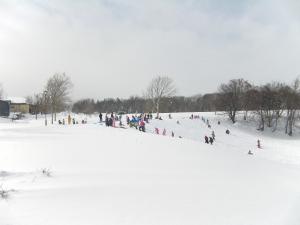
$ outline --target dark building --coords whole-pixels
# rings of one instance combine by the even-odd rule
[[[10,113],[10,103],[7,101],[0,100],[0,116],[3,117],[8,117]]]

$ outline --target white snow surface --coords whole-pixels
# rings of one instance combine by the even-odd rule
[[[45,128],[42,116],[37,121],[32,118],[11,122],[1,118],[0,125],[0,184],[3,190],[10,191],[8,197],[0,200],[0,225],[117,225],[122,224],[135,225],[200,225],[300,225],[300,141],[298,133],[292,138],[269,133],[265,134],[258,132],[252,124],[238,123],[232,126],[224,116],[218,116],[213,113],[196,113],[210,120],[211,130],[199,119],[190,120],[188,113],[172,114],[173,119],[169,119],[163,114],[163,120],[154,120],[146,125],[147,133],[140,132],[135,129],[108,128],[98,123],[97,115],[87,118],[89,124],[67,125],[50,125]],[[210,135],[213,129],[216,134],[216,142],[212,145],[204,144],[204,135]],[[154,127],[167,130],[167,136],[154,134]],[[261,139],[262,149],[256,147],[257,139]],[[42,169],[50,170],[50,176],[43,174]],[[76,119],[80,120],[86,116],[75,115]],[[66,118],[66,114],[61,114],[58,119]],[[169,137],[172,130],[175,134],[175,138]],[[230,135],[225,134],[226,128],[231,131]],[[254,155],[246,154],[250,148]],[[216,124],[220,119],[221,125]]]

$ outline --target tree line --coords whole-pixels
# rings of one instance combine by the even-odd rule
[[[237,117],[237,113],[243,110],[244,116],[244,120],[247,120],[248,112],[256,115],[259,122],[258,130],[263,131],[266,126],[273,129],[274,132],[277,128],[278,122],[281,119],[285,119],[285,133],[292,136],[296,120],[299,119],[300,97],[300,82],[298,78],[291,85],[279,82],[273,82],[258,86],[254,85],[243,79],[234,79],[225,84],[220,84],[218,95],[215,104],[219,111],[225,111],[231,121],[235,124]]]
[[[212,103],[216,97],[216,94],[207,94],[203,96],[199,95],[190,97],[179,96],[175,96],[177,91],[174,82],[171,78],[164,76],[158,76],[151,81],[148,87],[147,87],[143,96],[132,96],[126,99],[114,98],[107,98],[102,100],[84,99],[77,101],[73,104],[72,111],[76,113],[83,113],[90,114],[96,112],[115,112],[138,113],[148,112],[156,113],[156,117],[159,117],[159,113],[176,112],[184,112],[207,111],[211,111],[215,110],[215,106]]]
[[[299,115],[300,101],[300,82],[298,78],[290,84],[275,81],[261,85],[255,85],[244,79],[233,79],[225,83],[220,84],[216,92],[188,97],[176,95],[177,91],[174,81],[170,78],[165,76],[159,76],[153,79],[145,90],[145,93],[141,96],[132,96],[126,99],[118,98],[106,98],[102,100],[95,100],[90,98],[79,100],[73,103],[71,102],[70,93],[73,87],[71,79],[64,74],[55,74],[48,79],[42,91],[39,93],[27,98],[27,100],[33,107],[33,113],[51,113],[51,122],[56,121],[56,113],[68,110],[77,113],[91,114],[97,112],[108,113],[113,112],[136,113],[156,113],[156,117],[159,117],[159,113],[184,112],[221,112],[227,115],[230,120],[234,123],[239,119],[241,114],[244,120],[248,120],[248,118],[255,118],[258,124],[258,130],[264,131],[266,127],[276,131],[279,122],[284,122],[285,134],[292,135],[297,121],[300,117]],[[0,86],[0,95],[3,89]]]
[[[153,106],[153,102],[152,100],[137,96],[133,96],[127,99],[113,98],[108,98],[101,100],[88,99],[84,99],[77,101],[73,104],[72,111],[75,113],[80,113],[91,114],[95,112],[117,112],[136,113],[149,112],[154,113],[158,113]],[[177,112],[186,112],[215,111],[215,107],[211,104],[210,100],[215,98],[215,94],[208,94],[203,96],[200,95],[191,97],[177,96],[169,97],[165,97],[160,100],[159,113]]]

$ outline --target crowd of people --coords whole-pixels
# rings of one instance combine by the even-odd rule
[[[134,128],[142,132],[146,132],[146,126],[153,118],[152,113],[144,113],[137,115],[126,115],[126,119],[127,127]],[[126,128],[122,122],[122,114],[117,115],[117,114],[113,112],[111,113],[106,113],[104,119],[102,113],[99,114],[99,122],[102,123],[104,122],[107,127],[115,127]],[[216,140],[216,135],[214,130],[212,130],[210,135],[204,135],[204,143],[208,144],[213,145]],[[62,120],[58,120],[59,125],[72,124],[80,124],[77,120],[69,114],[67,118],[67,123],[64,117]],[[159,135],[167,136],[167,131],[164,127],[161,132],[159,128],[155,127],[153,132]],[[209,129],[213,129],[211,124],[210,121],[202,116],[201,119]],[[192,120],[196,119],[200,119],[200,116],[192,114],[188,118]],[[257,139],[257,148],[261,149],[261,141]],[[169,135],[172,137],[176,137],[174,131],[170,131]],[[81,120],[81,124],[87,124],[87,119]],[[229,128],[224,131],[228,136],[230,133]],[[248,154],[253,156],[253,151],[249,150]],[[168,114],[168,119],[173,119],[172,115]],[[181,125],[180,121],[176,120],[177,125]],[[162,116],[155,119],[162,120]],[[218,120],[217,124],[219,125],[222,123]],[[182,138],[182,135],[177,137]]]
[[[127,125],[130,127],[133,127],[139,130],[139,131],[146,132],[146,123],[148,124],[150,120],[154,119],[153,118],[153,115],[150,113],[143,113],[145,114],[136,115],[132,115],[131,118],[128,115],[126,118]]]
[[[147,113],[149,114],[130,115],[132,116],[126,115],[126,119],[127,127],[128,125],[131,129],[133,127],[139,130],[139,131],[146,132],[146,123],[149,123],[149,119],[150,121],[153,117],[151,113]],[[103,120],[103,115],[101,112],[99,115],[99,119],[100,123],[101,123],[105,122],[105,125],[108,127],[116,127],[118,123],[118,127],[122,128],[126,128],[125,127],[122,121],[122,114],[117,115],[116,113],[112,112],[110,115],[107,113],[106,113],[104,122]]]

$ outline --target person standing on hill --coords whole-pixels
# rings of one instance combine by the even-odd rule
[[[106,113],[105,120],[105,124],[108,128],[109,124],[109,119],[107,114]]]
[[[209,137],[209,141],[211,145],[212,145],[214,141],[212,137]]]
[[[141,119],[139,126],[139,131],[145,132],[145,122],[142,120]]]
[[[214,141],[215,139],[215,133],[216,132],[212,131],[212,137]]]
[[[257,140],[257,148],[261,149],[261,141],[259,140]]]
[[[167,132],[165,128],[164,127],[163,134],[162,132],[163,136],[166,136],[166,132]]]
[[[112,127],[113,125],[113,119],[114,121],[113,117],[110,117],[109,120],[109,126]]]
[[[100,111],[99,118],[101,124],[103,120],[103,116],[101,112]]]
[[[205,143],[208,144],[209,144],[209,139],[206,135],[205,137]]]
[[[116,127],[116,117],[118,116],[112,118],[112,125],[110,126],[115,127]]]

